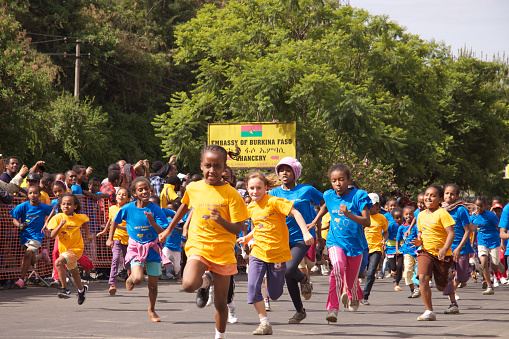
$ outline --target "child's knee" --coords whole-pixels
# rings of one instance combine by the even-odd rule
[[[28,249],[25,251],[24,258],[27,259],[31,259],[34,254],[30,249]]]
[[[188,279],[183,278],[182,281],[182,287],[185,292],[190,293],[194,292],[196,289],[193,282]]]

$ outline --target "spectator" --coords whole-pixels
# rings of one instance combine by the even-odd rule
[[[20,163],[18,158],[14,156],[11,156],[6,159],[6,171],[1,174],[0,176],[0,180],[6,183],[10,183],[16,174],[18,172]]]
[[[28,167],[24,164],[18,174],[17,173],[13,179],[12,179],[10,183],[6,183],[6,182],[0,180],[0,189],[1,189],[11,194],[13,194],[19,191],[20,190],[20,186],[23,181],[23,177],[28,173]],[[5,169],[5,160],[3,159],[1,160],[0,161],[0,168],[1,168],[0,172],[4,172],[1,170]]]
[[[81,188],[77,183],[77,176],[76,172],[72,170],[69,170],[65,172],[65,181],[68,191],[76,195],[80,195],[83,194],[83,190]]]
[[[100,192],[109,195],[109,199],[111,203],[111,204],[116,205],[116,191],[115,187],[118,187],[120,183],[120,177],[121,173],[120,170],[110,170],[108,173],[108,181],[103,183],[100,188]]]
[[[49,197],[53,195],[53,193],[51,190],[52,183],[54,182],[54,177],[53,175],[49,173],[45,173],[42,177],[40,181],[41,195],[41,202],[46,204],[50,204],[51,202],[49,198]]]
[[[154,194],[160,197],[162,188],[164,186],[166,177],[168,177],[169,173],[173,166],[172,165],[176,160],[176,156],[172,156],[167,164],[163,165],[161,161],[157,161],[153,163],[152,167],[155,172],[150,177],[150,182],[154,189]],[[176,165],[175,168],[176,170]]]

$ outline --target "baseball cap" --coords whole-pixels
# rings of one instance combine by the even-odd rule
[[[497,203],[496,203],[492,205],[491,209],[498,208],[504,209],[503,208],[503,206],[501,204]]]
[[[40,181],[40,175],[38,173],[32,172],[33,173],[29,173],[26,178],[27,181]]]
[[[380,198],[379,198],[378,194],[374,193],[369,193],[368,195],[371,200],[372,204],[375,204],[380,202]]]

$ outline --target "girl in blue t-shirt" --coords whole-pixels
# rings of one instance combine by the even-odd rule
[[[137,177],[131,184],[132,195],[138,199],[123,206],[117,214],[111,225],[112,229],[106,244],[109,246],[113,246],[113,235],[118,225],[125,221],[126,223],[126,229],[129,235],[129,241],[128,248],[125,260],[131,264],[131,274],[126,281],[126,288],[129,292],[137,285],[141,284],[144,279],[144,267],[146,266],[148,277],[149,303],[148,313],[152,322],[160,322],[161,320],[155,311],[155,304],[158,292],[157,285],[158,279],[161,274],[161,260],[158,236],[168,225],[167,219],[160,207],[149,200],[151,196],[151,185],[149,180],[145,177]]]
[[[449,184],[445,186],[444,195],[444,202],[442,206],[453,218],[455,222],[454,228],[455,236],[451,248],[453,252],[453,258],[454,262],[452,268],[455,273],[450,275],[448,286],[443,290],[443,295],[448,295],[451,302],[450,307],[443,313],[448,314],[455,314],[459,313],[459,308],[456,299],[456,290],[460,283],[466,283],[470,277],[470,263],[469,265],[470,254],[474,253],[470,240],[470,235],[473,229],[470,219],[469,213],[463,201],[459,200],[460,188],[455,184]]]
[[[470,221],[477,229],[477,236],[478,254],[480,262],[483,267],[483,273],[484,279],[483,284],[483,288],[486,287],[486,291],[481,292],[485,295],[490,295],[494,294],[494,291],[490,277],[489,270],[489,257],[491,260],[492,268],[493,272],[498,271],[498,267],[500,262],[500,255],[499,253],[501,240],[498,226],[499,220],[494,212],[487,210],[487,198],[480,196],[475,199],[475,203],[478,207],[479,215],[472,215]]]
[[[269,195],[284,198],[294,203],[294,208],[300,212],[307,224],[311,223],[316,215],[316,212],[312,204],[319,205],[323,199],[323,194],[310,185],[300,184],[295,183],[301,175],[302,166],[298,160],[292,157],[285,157],[280,161],[276,167],[276,172],[283,185],[271,190]],[[306,318],[306,313],[300,296],[298,283],[300,283],[301,292],[304,299],[306,300],[310,299],[312,292],[310,278],[299,270],[299,265],[306,256],[310,246],[305,244],[304,238],[301,230],[294,217],[287,216],[286,221],[289,231],[289,244],[292,255],[292,259],[286,263],[287,266],[285,275],[287,287],[296,311],[295,315],[289,319],[289,324],[295,324],[299,323]],[[313,238],[321,238],[321,232],[315,233],[315,229],[311,227],[310,232]]]
[[[330,285],[327,306],[328,313],[325,319],[330,322],[337,322],[337,315],[339,308],[339,300],[352,311],[357,311],[359,304],[359,300],[363,298],[363,293],[357,278],[361,264],[363,251],[368,246],[364,233],[364,227],[370,227],[370,217],[369,210],[372,205],[371,200],[366,192],[353,187],[349,189],[348,185],[351,181],[350,170],[348,166],[341,164],[337,164],[332,166],[328,173],[333,188],[324,193],[325,203],[313,221],[313,225],[324,215],[329,212],[331,216],[330,228],[327,237],[327,245],[330,259],[333,268],[330,275]],[[346,287],[346,292],[342,294],[344,284]]]

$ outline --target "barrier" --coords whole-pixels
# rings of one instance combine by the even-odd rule
[[[11,279],[17,279],[20,275],[24,253],[24,249],[19,240],[19,231],[12,222],[12,218],[9,212],[17,205],[26,201],[26,198],[15,198],[13,204],[6,205],[0,204],[0,280]],[[83,197],[79,197],[82,208],[81,214],[86,214],[89,218],[89,224],[90,233],[95,235],[103,229],[107,221],[110,204],[109,199],[102,199],[97,202],[89,198]],[[95,237],[93,243],[88,243],[85,239],[85,246],[84,253],[92,262],[95,268],[108,268],[111,266],[112,254],[111,249],[106,246],[107,235],[100,237]],[[36,271],[42,278],[51,277],[53,269],[53,265],[48,265],[43,259],[36,264]],[[51,240],[48,231],[44,238],[41,249],[48,249],[50,257],[54,247],[54,240]],[[239,269],[246,266],[246,262],[238,252],[237,259]]]

